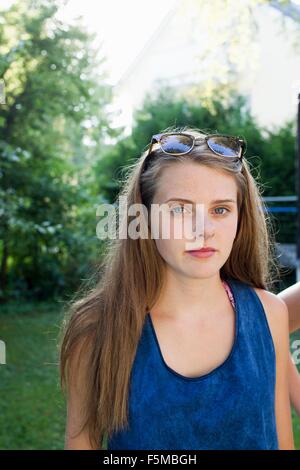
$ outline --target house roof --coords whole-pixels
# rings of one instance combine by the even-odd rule
[[[162,19],[157,28],[153,32],[129,65],[116,84],[116,87],[120,86],[129,76],[139,62],[143,55],[150,47],[154,43],[156,39],[160,34],[168,25],[170,21],[175,14],[179,5],[182,0],[175,0],[175,2]],[[289,17],[295,21],[300,23],[300,7],[296,4],[285,4],[280,1],[276,0],[272,0],[267,4],[280,12],[285,16]]]

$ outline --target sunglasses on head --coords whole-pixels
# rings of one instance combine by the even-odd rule
[[[182,132],[172,132],[168,133],[164,133],[153,135],[151,141],[146,159],[150,154],[155,143],[159,144],[161,150],[165,153],[171,155],[184,155],[193,150],[194,146],[202,144],[204,140],[211,151],[220,156],[228,157],[241,162],[242,158],[246,151],[246,142],[243,138],[234,136],[218,134],[209,134],[202,137],[195,137],[194,135]]]

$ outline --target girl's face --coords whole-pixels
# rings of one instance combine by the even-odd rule
[[[152,219],[151,223],[158,230],[159,236],[155,241],[158,251],[166,263],[167,267],[182,275],[199,278],[205,278],[216,275],[229,257],[236,234],[238,221],[237,196],[237,186],[233,176],[194,162],[185,162],[168,167],[162,171],[158,187],[152,204],[165,205],[160,217],[156,221]],[[200,204],[201,220],[201,230],[197,236],[191,237],[191,232],[183,228],[183,224],[188,226],[195,231],[196,211],[196,204]],[[204,258],[194,257],[187,251],[192,249],[196,250],[204,247],[212,247],[216,250],[212,256]],[[162,238],[162,222],[170,226],[170,237]],[[177,239],[179,226],[183,229],[181,238]],[[215,202],[228,199],[233,202]],[[151,215],[154,210],[151,206]]]

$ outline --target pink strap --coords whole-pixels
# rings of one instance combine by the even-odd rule
[[[233,307],[234,309],[235,307],[234,298],[231,290],[229,286],[226,282],[227,281],[222,280],[222,282],[227,293],[230,301]]]

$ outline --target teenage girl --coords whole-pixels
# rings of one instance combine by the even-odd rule
[[[195,128],[182,128],[153,136],[150,146],[133,167],[121,193],[127,204],[118,228],[123,235],[109,241],[103,262],[100,281],[84,297],[73,304],[65,324],[61,346],[61,378],[63,388],[67,390],[67,404],[66,449],[109,449],[187,450],[208,449],[294,449],[288,384],[289,340],[288,310],[283,300],[267,289],[272,283],[272,271],[275,264],[271,254],[271,243],[261,195],[244,156],[245,142],[242,138],[217,134],[205,134]],[[193,228],[193,236],[185,231],[179,238],[178,230],[183,225]],[[138,236],[133,236],[140,213],[148,216],[139,218],[141,229]],[[145,209],[132,217],[137,204]],[[170,231],[166,237],[163,230],[168,223]],[[157,208],[162,209],[157,218]]]

